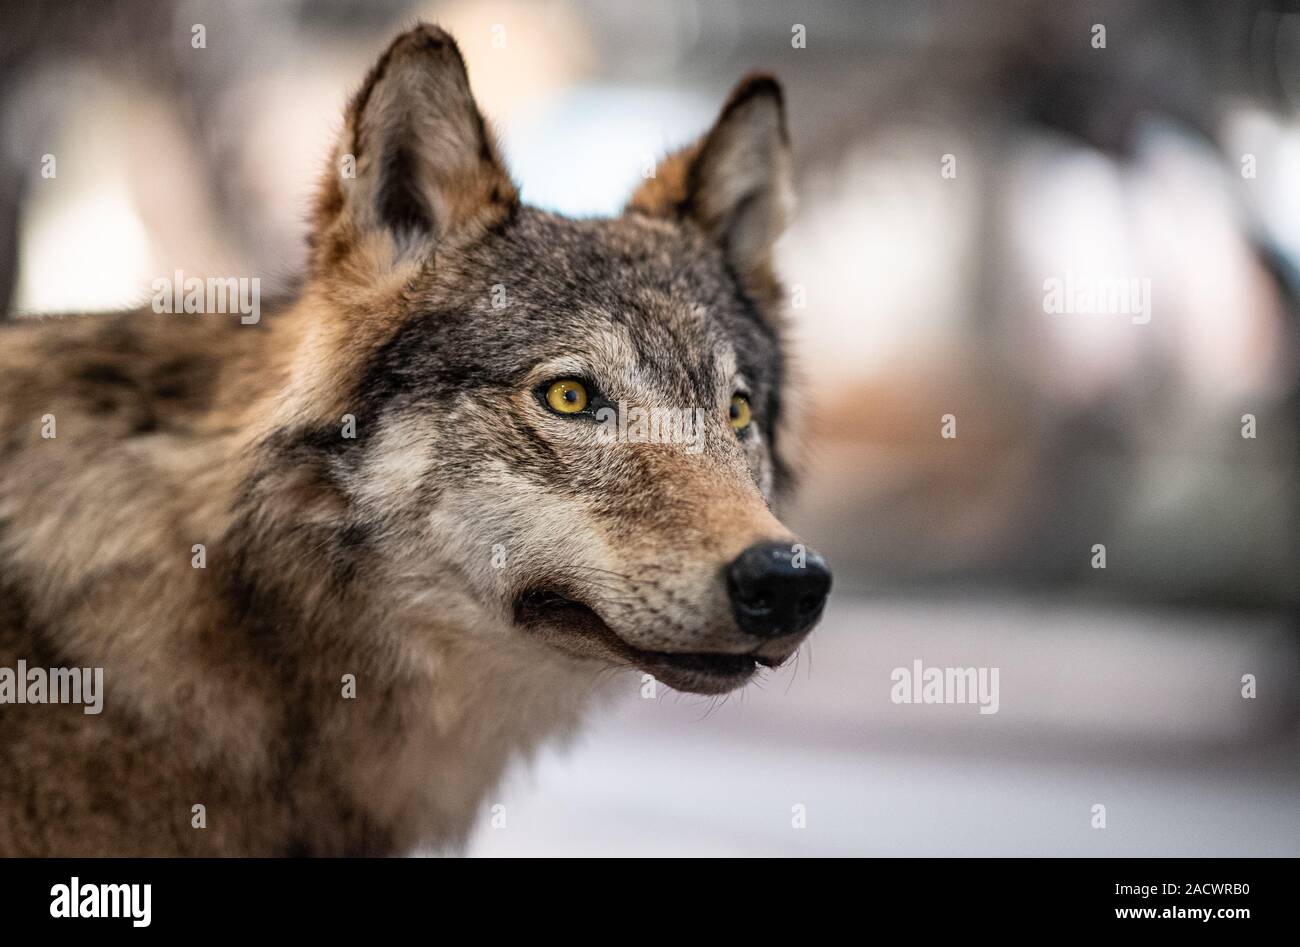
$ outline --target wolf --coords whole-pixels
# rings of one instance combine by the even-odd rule
[[[783,294],[771,258],[790,204],[790,151],[781,88],[767,75],[742,80],[702,139],[665,158],[614,219],[569,219],[524,205],[474,98],[454,39],[423,23],[392,41],[352,99],[311,215],[306,268],[293,298],[268,303],[255,325],[227,315],[132,312],[11,320],[0,332],[0,666],[103,668],[102,713],[64,705],[0,704],[0,852],[9,855],[393,855],[422,850],[460,852],[502,774],[549,740],[564,741],[629,667],[683,692],[721,694],[790,659],[822,613],[832,580],[825,560],[785,528],[773,511],[796,475],[798,402],[785,349]],[[704,412],[702,447],[601,438],[596,412],[620,405]]]

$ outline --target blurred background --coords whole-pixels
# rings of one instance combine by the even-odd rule
[[[705,131],[735,80],[753,68],[775,72],[786,88],[800,206],[780,249],[811,418],[802,495],[788,519],[832,560],[837,584],[826,620],[796,664],[723,701],[644,692],[635,676],[575,745],[550,751],[506,785],[470,846],[470,854],[1300,855],[1300,396],[1300,11],[1278,0],[768,2],[595,0],[32,2],[0,12],[0,300],[16,315],[139,304],[158,275],[245,273],[288,288],[302,259],[305,213],[348,96],[392,34],[422,17],[457,35],[481,106],[495,123],[525,201],[574,215],[616,213],[649,161]],[[1000,668],[1000,709],[892,703],[890,671],[919,659],[927,666]],[[1047,286],[1137,279],[1149,287],[1149,321],[1099,305],[1049,311]],[[1106,829],[1092,828],[1096,804],[1107,807]],[[1256,697],[1243,698],[1243,675],[1255,675]]]

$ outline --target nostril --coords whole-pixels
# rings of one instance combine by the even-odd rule
[[[734,616],[739,627],[748,634],[766,638],[803,633],[813,624],[825,603],[830,584],[830,573],[820,556],[797,547],[776,543],[764,543],[747,548],[728,568],[726,578]]]

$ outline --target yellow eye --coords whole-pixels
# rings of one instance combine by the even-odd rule
[[[549,387],[546,394],[546,402],[551,409],[562,414],[574,414],[582,411],[588,404],[588,394],[583,384],[573,379],[567,379],[554,382]]]
[[[745,396],[737,394],[732,396],[729,409],[729,417],[731,426],[738,431],[742,431],[750,425],[752,418],[751,407],[749,401]]]

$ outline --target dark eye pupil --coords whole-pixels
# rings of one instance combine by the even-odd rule
[[[729,414],[732,419],[737,419],[740,415],[740,410],[739,405],[732,403],[729,408]]]
[[[576,389],[566,389],[563,395],[565,402],[573,403],[578,400],[578,394]]]

